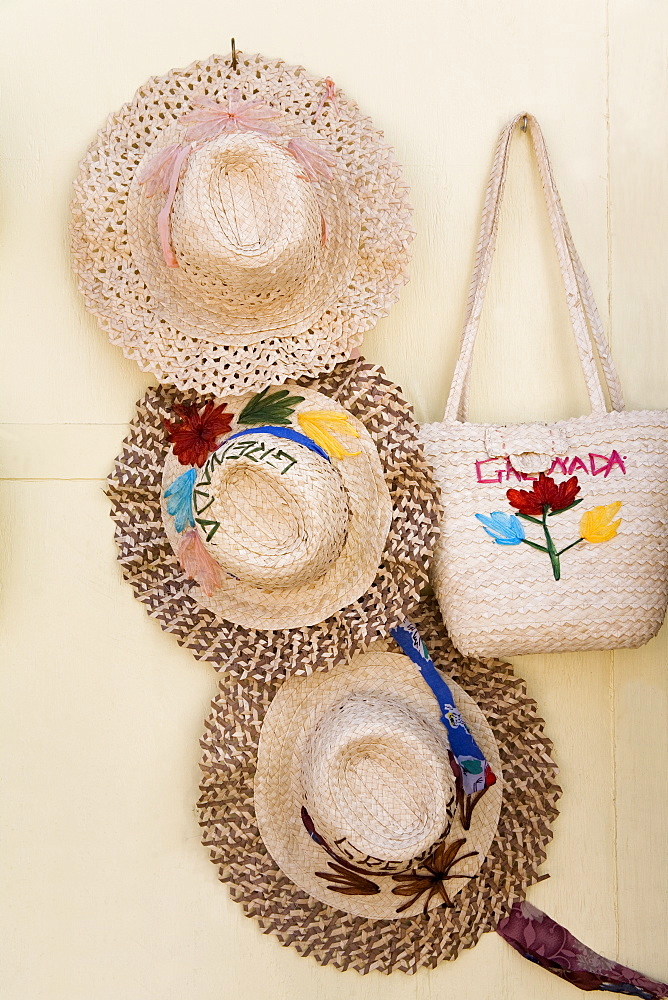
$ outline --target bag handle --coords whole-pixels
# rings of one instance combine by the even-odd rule
[[[446,422],[465,421],[467,417],[470,381],[474,347],[497,238],[500,210],[507,173],[510,148],[515,128],[520,121],[525,121],[537,160],[567,298],[568,308],[591,406],[592,413],[607,413],[605,398],[593,352],[595,345],[613,410],[624,410],[624,402],[622,390],[587,276],[575,248],[555,182],[545,142],[539,124],[533,115],[519,114],[509,122],[502,132],[497,147],[487,190],[469,295],[460,351],[444,416]]]

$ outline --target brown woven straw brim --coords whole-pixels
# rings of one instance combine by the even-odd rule
[[[377,574],[371,586],[360,598],[318,626],[266,631],[226,623],[197,603],[191,592],[196,585],[185,577],[174,555],[163,526],[160,506],[163,466],[169,444],[163,423],[174,403],[193,399],[167,387],[149,390],[141,402],[108,484],[120,563],[137,596],[161,625],[199,658],[213,662],[215,667],[264,680],[270,674],[283,679],[291,673],[305,674],[351,659],[355,653],[364,651],[375,640],[384,637],[410,613],[427,581],[427,572],[439,530],[440,504],[430,465],[425,461],[412,411],[397,387],[386,379],[383,370],[359,359],[338,366],[329,376],[300,383],[335,400],[362,422],[375,442],[392,502],[392,520]]]
[[[348,499],[349,515],[341,551],[320,576],[288,587],[252,584],[225,574],[218,589],[209,598],[198,590],[195,595],[199,603],[222,619],[251,628],[270,630],[316,625],[353,602],[372,585],[383,553],[392,516],[392,504],[375,442],[361,421],[322,393],[292,385],[289,389],[301,395],[303,401],[294,406],[291,428],[299,430],[298,417],[310,411],[328,410],[342,413],[359,436],[353,439],[355,453],[338,460],[334,457],[327,469],[334,469]],[[325,531],[329,517],[323,498],[322,483],[317,467],[318,459],[311,466],[302,459],[289,469],[289,477],[276,473],[276,478],[302,488],[299,504],[290,495],[282,494],[282,512],[294,510],[295,521],[301,517],[300,503],[310,508],[310,533],[318,526]],[[250,492],[246,512],[256,524],[268,524],[276,514],[276,492],[268,494],[253,487]],[[183,467],[171,450],[167,456],[162,483],[167,486],[183,472]],[[176,552],[180,536],[167,510],[163,492],[162,507],[163,523],[172,547]],[[226,412],[236,418],[253,396],[233,397],[226,405]],[[281,555],[281,570],[289,570],[295,553],[292,533]],[[309,530],[301,528],[307,544]],[[216,558],[215,535],[211,554]],[[237,470],[240,463],[237,459],[233,464]]]
[[[353,102],[337,90],[338,113],[330,100],[316,113],[326,87],[325,81],[277,60],[242,54],[234,71],[228,57],[214,56],[147,81],[128,104],[110,116],[83,159],[75,185],[71,232],[73,265],[86,304],[115,343],[144,370],[181,389],[229,396],[269,385],[328,372],[361,344],[362,335],[387,313],[407,278],[408,248],[413,236],[406,187],[383,136]],[[225,343],[225,317],[215,326],[215,296],[197,295],[185,274],[166,275],[146,234],[148,221],[137,223],[137,212],[133,209],[130,231],[128,210],[133,180],[149,148],[160,149],[168,133],[198,94],[222,100],[232,87],[281,111],[296,130],[319,140],[339,161],[337,180],[317,185],[322,203],[339,206],[330,212],[333,231],[319,266],[326,295],[318,318],[310,316],[305,302],[318,299],[319,289],[308,300],[302,295],[290,319],[289,303],[281,303],[281,318],[268,319],[266,336],[251,344],[232,329],[230,344]],[[305,326],[300,334],[290,328],[303,312]],[[145,198],[140,208],[154,212],[153,198]],[[305,287],[314,276],[304,274]]]
[[[366,973],[372,971],[414,973],[420,967],[433,968],[441,961],[455,958],[460,950],[475,945],[483,932],[494,930],[500,920],[536,880],[551,838],[560,790],[550,742],[523,681],[515,675],[510,665],[496,660],[477,661],[458,653],[447,638],[434,599],[421,603],[412,616],[428,646],[435,663],[460,685],[477,703],[486,716],[498,745],[504,780],[504,794],[496,835],[481,871],[457,894],[455,908],[438,908],[425,915],[387,921],[354,916],[320,902],[295,885],[275,864],[259,835],[253,803],[254,780],[260,731],[266,711],[280,685],[223,676],[203,738],[202,780],[199,810],[204,842],[234,900],[242,904],[245,914],[257,918],[264,933],[270,933],[305,956],[312,956],[321,964]]]
[[[288,679],[273,699],[263,723],[255,781],[254,807],[261,836],[274,861],[296,884],[321,901],[361,916],[389,920],[397,919],[397,909],[409,901],[392,893],[398,884],[387,876],[374,877],[377,870],[410,871],[410,864],[385,866],[363,859],[354,863],[367,870],[378,891],[374,894],[340,895],[316,874],[328,869],[329,859],[307,833],[301,818],[301,806],[307,805],[302,776],[310,739],[329,711],[339,725],[343,717],[349,723],[358,715],[352,752],[382,765],[372,776],[383,780],[364,790],[364,805],[360,799],[354,762],[337,781],[328,780],[312,791],[319,814],[363,815],[372,822],[375,838],[396,823],[405,830],[435,813],[439,790],[429,793],[428,778],[437,775],[441,756],[449,778],[453,777],[448,758],[419,733],[412,732],[410,741],[397,740],[403,724],[397,706],[421,719],[434,733],[444,729],[437,702],[414,663],[402,653],[371,651],[326,673]],[[469,828],[464,828],[460,811],[455,809],[430,839],[432,851],[442,838],[448,846],[462,840],[461,854],[469,855],[453,866],[446,892],[453,901],[471,876],[478,873],[495,835],[504,791],[504,784],[498,746],[489,725],[477,703],[448,677],[456,705],[497,779],[474,808]],[[408,916],[420,914],[425,904],[431,909],[444,902],[436,893],[431,900],[420,897],[405,911]],[[318,831],[344,855],[346,849],[318,822]],[[324,753],[329,766],[337,757],[332,743]],[[365,710],[370,700],[376,705],[371,723]],[[357,854],[363,854],[357,835],[351,840]],[[417,760],[407,751],[410,745],[419,747]],[[350,706],[344,717],[341,710],[347,701]],[[394,856],[385,850],[384,861]],[[349,826],[343,834],[349,843]],[[394,820],[387,822],[388,808]]]

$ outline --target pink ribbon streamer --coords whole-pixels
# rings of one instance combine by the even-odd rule
[[[206,549],[196,529],[185,531],[179,541],[177,549],[177,557],[186,575],[195,580],[206,596],[213,596],[221,584],[223,575],[220,567]]]
[[[321,179],[331,180],[333,176],[332,168],[336,162],[335,157],[328,151],[318,146],[313,142],[305,138],[295,137],[289,141],[287,148],[302,169],[304,179],[315,182]]]
[[[166,201],[157,218],[157,229],[165,263],[170,268],[178,268],[179,264],[172,247],[171,236],[170,216],[178,185],[182,166],[193,149],[192,144],[177,147],[179,153],[174,157],[169,178]]]
[[[335,111],[337,117],[339,117],[339,109],[336,94],[336,88],[333,80],[329,77],[324,79],[325,87],[325,91],[320,101],[315,113],[316,118],[320,115],[326,103],[330,103]]]
[[[169,189],[174,162],[181,148],[180,144],[173,144],[164,148],[152,156],[144,166],[139,175],[139,182],[145,186],[144,193],[148,198],[160,192],[166,193]]]

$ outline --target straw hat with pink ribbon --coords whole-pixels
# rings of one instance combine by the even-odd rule
[[[229,58],[216,57],[147,81],[131,102],[112,115],[84,158],[75,186],[72,234],[73,262],[86,303],[124,353],[163,381],[185,389],[229,395],[328,371],[359,347],[363,333],[388,311],[405,279],[411,230],[406,188],[383,137],[330,80],[311,77],[301,68],[256,56],[240,56],[234,69]]]

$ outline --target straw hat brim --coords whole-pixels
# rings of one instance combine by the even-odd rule
[[[316,625],[352,603],[368,589],[376,576],[392,519],[392,500],[384,478],[383,470],[375,443],[362,423],[338,403],[316,391],[291,385],[290,390],[304,397],[304,401],[294,407],[294,416],[309,411],[333,410],[344,413],[360,437],[349,439],[359,454],[332,461],[341,478],[348,500],[350,515],[345,540],[340,554],[321,577],[307,584],[274,590],[254,586],[228,575],[224,576],[220,588],[211,596],[206,596],[198,587],[190,591],[197,601],[220,618],[249,628],[268,629],[285,629]],[[180,538],[174,527],[174,520],[167,512],[164,490],[184,469],[171,449],[165,460],[161,506],[164,528],[175,552]],[[235,416],[242,411],[252,396],[226,400],[226,411]]]
[[[260,836],[253,801],[254,782],[260,733],[267,710],[280,685],[222,675],[203,739],[202,778],[199,810],[202,838],[233,899],[242,905],[246,915],[257,919],[263,932],[322,964],[361,972],[416,972],[419,967],[431,968],[475,945],[484,931],[490,931],[538,878],[539,869],[545,860],[560,793],[551,745],[524,682],[515,675],[511,666],[498,660],[475,660],[459,654],[449,642],[433,597],[419,606],[412,617],[427,644],[436,665],[473,697],[486,717],[497,742],[505,782],[497,832],[480,872],[458,892],[453,909],[442,907],[421,915],[391,921],[366,919],[329,906],[298,887],[276,864]]]
[[[406,186],[383,136],[353,102],[337,90],[338,115],[330,101],[316,117],[316,110],[325,90],[325,81],[277,60],[242,53],[235,71],[227,58],[216,56],[150,79],[137,92],[133,100],[111,115],[81,162],[72,205],[71,243],[73,266],[87,306],[114,343],[144,370],[181,389],[224,396],[328,372],[360,346],[363,334],[388,312],[407,278],[409,245],[414,235]],[[147,150],[178,120],[195,94],[218,98],[234,87],[281,110],[297,126],[317,135],[341,161],[343,183],[349,193],[354,218],[348,230],[342,223],[340,255],[331,271],[337,281],[348,273],[335,298],[314,321],[307,318],[301,333],[271,330],[258,343],[224,344],[225,323],[213,339],[203,338],[197,310],[176,322],[165,319],[174,292],[151,286],[156,262],[136,262],[128,235],[127,203],[132,181]],[[357,246],[345,249],[349,237]]]
[[[381,370],[360,359],[340,365],[332,375],[302,383],[338,402],[364,425],[376,446],[392,502],[392,520],[375,578],[363,596],[319,625],[266,632],[223,621],[197,602],[192,594],[195,585],[186,578],[177,561],[163,527],[161,509],[162,470],[169,445],[164,426],[174,403],[193,400],[167,387],[149,390],[138,406],[138,410],[108,483],[120,564],[135,593],[160,625],[198,658],[211,661],[216,668],[261,678],[325,669],[367,649],[373,640],[387,635],[414,607],[427,580],[427,571],[439,530],[440,504],[431,469],[424,458],[411,408]]]
[[[401,653],[377,651],[363,654],[331,671],[307,677],[293,677],[282,686],[265,715],[259,746],[254,795],[256,817],[261,836],[268,851],[281,870],[310,895],[329,905],[363,917],[386,920],[397,920],[397,910],[407,900],[392,893],[397,884],[390,878],[369,876],[381,891],[373,895],[344,895],[330,890],[316,872],[328,869],[329,858],[308,834],[301,819],[301,808],[304,803],[301,777],[304,755],[309,739],[324,714],[352,694],[401,702],[434,727],[442,726],[438,704],[413,662]],[[496,832],[503,794],[502,770],[496,740],[484,715],[471,697],[449,678],[456,705],[497,778],[474,809],[469,830],[464,830],[457,810],[447,837],[447,843],[464,840],[463,852],[478,852],[453,868],[453,873],[471,878],[480,870]],[[468,879],[447,882],[448,896],[454,900]],[[405,911],[406,917],[422,913],[426,898],[422,897]],[[429,903],[430,910],[443,903],[437,895]]]

